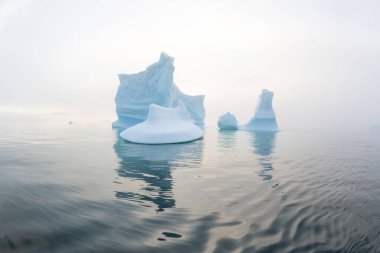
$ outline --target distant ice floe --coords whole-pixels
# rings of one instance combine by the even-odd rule
[[[247,124],[236,127],[239,129],[249,131],[263,131],[274,132],[279,131],[278,124],[277,126],[276,116],[272,106],[273,97],[274,93],[266,89],[263,89],[258,101],[256,108],[255,113],[253,117]],[[233,127],[233,119],[237,120],[234,115],[230,113],[227,113],[219,118],[218,123],[219,128],[222,130],[232,129],[228,127]]]
[[[179,100],[176,108],[170,108],[162,107],[155,104],[150,105],[147,119],[143,122],[126,129],[119,134],[125,140],[136,143],[149,144],[157,144],[178,143],[192,141],[201,138],[204,134],[204,130],[193,123],[191,117],[184,104]]]

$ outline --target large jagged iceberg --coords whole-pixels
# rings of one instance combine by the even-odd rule
[[[146,70],[135,74],[119,74],[120,83],[115,100],[116,104],[116,112],[119,119],[113,123],[113,127],[120,128],[127,128],[142,122],[147,118],[150,105],[153,104],[169,108],[177,106],[179,99],[183,102],[191,117],[197,125],[203,127],[205,112],[203,103],[204,101],[204,95],[191,96],[182,93],[173,81],[173,73],[175,69],[173,63],[175,59],[162,51],[159,61],[147,67]]]
[[[150,105],[147,119],[143,122],[126,129],[119,134],[125,140],[136,143],[149,144],[157,144],[178,143],[190,141],[198,139],[203,136],[204,132],[200,127],[194,124],[184,104],[179,100],[176,108],[170,108],[162,107],[155,104]]]
[[[275,113],[272,106],[272,102],[274,93],[266,89],[263,89],[258,101],[254,117],[246,124],[240,127],[242,130],[257,131],[279,131],[278,127]]]

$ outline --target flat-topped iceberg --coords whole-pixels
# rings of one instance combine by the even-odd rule
[[[228,112],[227,113],[219,117],[218,122],[218,126],[220,130],[237,130],[238,128],[238,124],[236,118],[232,113]]]
[[[257,131],[277,131],[279,130],[277,125],[276,116],[272,106],[272,102],[274,93],[266,89],[263,89],[258,101],[256,108],[254,117],[246,124],[240,127],[242,130]]]
[[[186,142],[198,139],[202,137],[204,133],[203,129],[193,123],[192,119],[184,104],[180,101],[178,101],[178,105],[174,108],[166,108],[152,103],[149,107],[149,111],[147,119],[143,122],[126,129],[119,135],[124,139],[131,142],[145,144],[158,144],[177,143]]]
[[[173,64],[174,58],[162,52],[159,61],[147,67],[146,70],[135,74],[119,74],[120,84],[115,98],[118,120],[113,123],[113,127],[120,128],[127,128],[142,122],[147,119],[150,106],[152,104],[169,108],[177,106],[179,99],[183,102],[191,117],[197,125],[203,127],[205,112],[203,103],[204,101],[204,95],[191,96],[182,93],[173,81],[173,75],[175,68]]]

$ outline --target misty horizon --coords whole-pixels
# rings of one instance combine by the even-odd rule
[[[139,72],[158,59],[162,50],[175,58],[174,82],[189,95],[205,95],[206,125],[215,125],[218,117],[226,112],[233,112],[241,123],[246,122],[253,114],[261,90],[266,88],[274,91],[273,105],[281,128],[298,127],[336,129],[369,129],[375,125],[380,125],[380,89],[378,71],[380,48],[380,19],[377,15],[380,5],[377,1],[367,1],[359,3],[355,1],[291,1],[286,3],[278,1],[254,2],[238,1],[187,1],[179,3],[168,1],[64,1],[0,1],[0,8],[0,113],[18,113],[84,115],[100,115],[103,120],[116,120],[114,99],[119,83],[118,74]]]

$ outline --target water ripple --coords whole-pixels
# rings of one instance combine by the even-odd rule
[[[380,200],[379,142],[370,136],[349,136],[341,137],[319,132],[282,132],[273,134],[242,132],[228,132],[207,130],[204,139],[185,144],[147,146],[129,143],[122,140],[107,125],[89,128],[73,125],[60,128],[29,128],[23,131],[22,139],[18,134],[21,130],[9,129],[2,132],[0,142],[0,252],[52,252],[56,253],[87,252],[131,252],[135,253],[162,252],[272,252],[379,252],[380,244]]]

